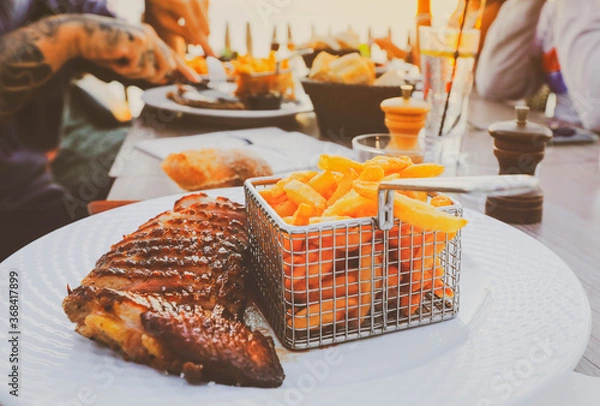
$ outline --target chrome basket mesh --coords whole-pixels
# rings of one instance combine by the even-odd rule
[[[283,221],[259,194],[259,190],[275,183],[278,177],[245,181],[245,193],[250,239],[250,249],[259,299],[259,307],[281,342],[286,348],[299,350],[318,347],[434,323],[454,318],[459,309],[459,287],[461,256],[460,232],[453,235],[437,232],[426,232],[395,219],[384,230],[380,229],[378,218],[363,218],[310,225],[301,227],[289,225]],[[457,203],[440,209],[457,216],[462,216],[462,207]]]

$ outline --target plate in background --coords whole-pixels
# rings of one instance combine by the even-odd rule
[[[153,88],[146,90],[142,97],[143,101],[148,105],[155,108],[172,111],[199,116],[235,120],[270,119],[285,117],[290,117],[300,113],[305,113],[313,111],[313,107],[308,97],[297,96],[300,98],[299,103],[283,103],[281,108],[276,110],[228,110],[197,108],[183,105],[177,103],[168,98],[167,94],[176,90],[176,85],[170,85]]]

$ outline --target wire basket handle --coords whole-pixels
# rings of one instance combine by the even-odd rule
[[[532,196],[541,195],[541,189],[538,179],[529,175],[499,175],[493,176],[452,177],[438,178],[422,178],[400,179],[380,183],[378,191],[378,225],[381,230],[389,230],[394,227],[393,198],[395,190],[435,192],[481,194],[489,196],[510,196],[527,194]]]

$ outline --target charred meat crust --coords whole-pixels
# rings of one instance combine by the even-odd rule
[[[122,354],[127,359],[175,374],[182,374],[191,383],[210,381],[237,386],[279,387],[285,377],[274,349],[273,340],[257,331],[252,331],[238,321],[246,302],[245,281],[247,273],[246,261],[248,238],[245,231],[245,213],[243,207],[224,198],[214,199],[200,193],[182,198],[175,203],[174,210],[162,213],[140,226],[138,230],[126,236],[98,260],[94,269],[82,282],[82,286],[69,291],[62,305],[70,320],[77,324],[76,330],[84,336],[107,345]]]
[[[192,383],[212,381],[231,385],[261,387],[277,387],[281,385],[284,374],[271,341],[258,331],[251,331],[242,323],[223,318],[219,306],[211,312],[193,304],[179,305],[170,301],[169,296],[152,294],[141,294],[87,286],[79,286],[64,300],[63,307],[70,320],[78,324],[78,331],[85,337],[94,338],[123,353],[125,358],[176,374],[183,374],[185,379]],[[110,317],[113,321],[129,327],[127,337],[120,341],[109,334],[102,336],[87,322],[90,315],[97,317]]]
[[[279,387],[282,383],[284,374],[272,344],[258,331],[250,331],[243,323],[229,321],[212,313],[207,314],[196,311],[187,311],[183,310],[176,315],[169,311],[159,312],[147,312],[141,315],[143,325],[165,349],[179,359],[184,360],[182,367],[185,379],[191,382],[198,382],[208,378],[217,382],[232,385],[260,387]]]

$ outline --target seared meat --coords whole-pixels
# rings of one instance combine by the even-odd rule
[[[244,284],[246,272],[243,256],[249,242],[245,230],[245,212],[241,206],[223,198],[212,199],[202,193],[185,197],[176,202],[173,211],[164,212],[144,224],[136,231],[126,236],[97,261],[95,269],[82,281],[82,285],[92,286],[147,293],[176,292],[186,291],[193,293],[197,304],[210,311],[217,304],[224,307],[228,315],[238,317],[245,304]]]
[[[168,92],[167,97],[176,103],[186,106],[197,108],[217,109],[228,110],[241,110],[245,109],[244,104],[235,98],[231,99],[227,96],[226,98],[212,90],[200,90],[193,86],[180,84],[175,91]]]
[[[258,331],[250,331],[244,324],[226,319],[220,315],[218,306],[212,312],[195,305],[179,306],[163,295],[135,293],[81,286],[73,291],[64,301],[63,306],[70,320],[77,323],[77,331],[84,336],[100,341],[123,353],[125,358],[176,374],[182,374],[190,382],[214,381],[234,385],[264,387],[276,387],[281,385],[284,375],[271,341]]]
[[[258,332],[251,332],[242,324],[237,322],[245,306],[245,280],[247,272],[244,259],[248,243],[245,227],[245,213],[242,206],[223,198],[213,199],[203,194],[184,197],[175,203],[174,210],[165,212],[153,218],[125,237],[98,260],[94,269],[63,302],[63,307],[69,318],[77,324],[77,332],[122,352],[129,359],[174,373],[182,373],[190,381],[214,380],[220,383],[261,387],[280,386],[284,376],[271,341]]]

